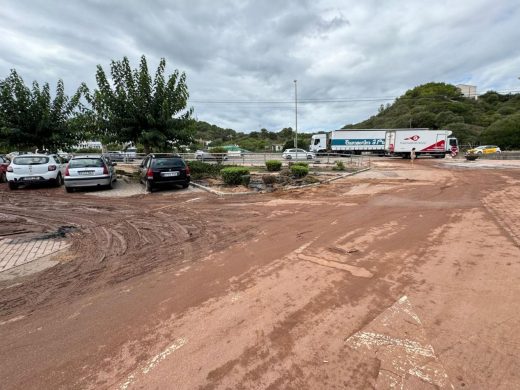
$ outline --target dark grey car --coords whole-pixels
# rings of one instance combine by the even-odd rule
[[[189,167],[183,159],[177,155],[171,154],[149,154],[143,161],[139,168],[139,174],[141,183],[145,184],[147,190],[152,192],[155,188],[178,184],[185,188],[189,186],[191,177]]]

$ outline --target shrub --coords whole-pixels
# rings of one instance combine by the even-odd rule
[[[187,163],[190,169],[191,177],[196,180],[203,178],[211,177],[215,177],[219,175],[222,168],[220,165],[206,163],[201,161],[188,161]]]
[[[276,177],[275,175],[265,174],[266,175],[262,175],[262,180],[265,185],[273,185],[276,181]]]
[[[345,171],[345,166],[343,162],[338,160],[339,161],[335,161],[335,165],[336,164],[332,169],[336,171]]]
[[[288,165],[293,166],[299,166],[308,167],[309,165],[309,163],[301,161],[297,162],[293,162]]]
[[[241,178],[241,184],[246,187],[249,186],[250,181],[251,177],[248,173],[247,175],[242,175]]]
[[[282,166],[282,162],[277,160],[269,160],[265,162],[267,170],[267,171],[272,172],[276,171],[280,171]]]
[[[249,170],[244,167],[227,167],[220,170],[220,173],[224,182],[227,184],[233,185],[242,184],[242,176],[249,175]]]
[[[299,165],[293,164],[290,169],[293,176],[297,178],[301,178],[305,176],[309,173],[309,169],[308,166]]]

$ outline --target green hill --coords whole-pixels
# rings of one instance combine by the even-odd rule
[[[402,96],[396,99],[394,103],[386,106],[381,105],[378,114],[362,122],[344,126],[344,128],[405,128],[412,127],[416,128],[447,129],[452,130],[461,145],[490,144],[498,144],[503,150],[520,148],[520,94],[501,94],[491,91],[479,96],[477,100],[464,97],[456,86],[443,83],[428,83],[409,90]]]

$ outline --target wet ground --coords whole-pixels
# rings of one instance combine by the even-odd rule
[[[17,237],[62,233],[69,247],[56,253],[53,267],[0,282],[0,375],[4,389],[108,388],[211,389],[350,389],[519,388],[520,315],[517,311],[520,288],[520,170],[515,166],[458,166],[456,161],[419,160],[412,166],[409,161],[376,159],[372,170],[315,188],[251,196],[218,197],[205,192],[177,190],[129,196],[100,197],[88,192],[66,194],[63,189],[45,188],[10,191],[0,184],[1,234],[13,233]]]

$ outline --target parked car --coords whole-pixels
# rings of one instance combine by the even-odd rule
[[[139,168],[139,175],[141,183],[145,185],[147,190],[151,192],[157,187],[178,184],[182,185],[183,188],[187,188],[189,185],[191,177],[189,168],[185,161],[180,156],[173,154],[149,154],[143,161]]]
[[[305,151],[304,149],[293,148],[291,149],[287,149],[282,153],[282,157],[289,160],[292,159],[306,159],[310,160],[315,158],[315,154],[314,153]]]
[[[121,152],[117,151],[109,151],[104,155],[107,157],[112,161],[117,162],[121,162],[125,160],[125,154]]]
[[[6,176],[10,190],[16,189],[20,185],[39,183],[50,183],[60,187],[63,183],[63,178],[65,166],[60,157],[56,155],[32,154],[26,154],[14,157],[7,169]]]
[[[101,155],[73,156],[69,161],[65,170],[64,178],[65,190],[68,192],[72,192],[74,188],[87,187],[101,187],[111,189],[113,184],[117,179],[116,173],[114,167],[116,164],[107,159]]]
[[[469,154],[486,155],[486,154],[501,153],[501,149],[498,146],[494,145],[482,145],[469,150],[465,153]]]
[[[223,154],[224,153],[216,153],[214,154],[209,151],[197,150],[195,153],[195,158],[198,160],[219,160],[219,159],[223,160],[227,160],[229,158],[228,157],[227,153]]]
[[[5,156],[4,155],[0,155],[0,183],[3,183],[7,181],[6,176],[7,168],[9,165],[10,164],[10,160]]]

